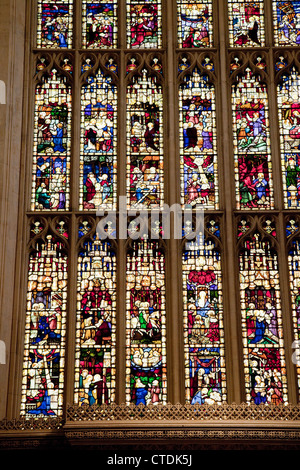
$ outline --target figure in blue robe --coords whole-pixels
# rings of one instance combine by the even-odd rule
[[[56,130],[53,134],[54,152],[65,152],[65,148],[63,146],[63,124],[61,123],[59,123]]]
[[[256,320],[255,330],[255,334],[254,338],[250,341],[251,344],[259,342],[264,338],[265,330],[266,330],[266,326],[264,321],[260,321]]]
[[[67,48],[67,43],[65,37],[62,33],[59,33],[58,39],[59,47],[63,48]]]
[[[45,390],[45,391],[42,402],[41,403],[36,409],[32,410],[28,410],[28,413],[31,414],[39,415],[41,414],[45,416],[54,415],[56,414],[51,410],[50,406],[51,404],[51,399],[49,395],[47,390]]]
[[[146,401],[145,398],[148,392],[147,391],[145,387],[141,387],[136,389],[136,405],[139,405],[141,403],[145,405],[146,405]]]

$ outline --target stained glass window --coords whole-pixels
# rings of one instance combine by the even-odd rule
[[[30,206],[24,200],[28,237],[28,280],[21,410],[22,416],[61,416],[66,408],[63,397],[73,397],[75,405],[109,405],[111,411],[119,400],[129,405],[165,404],[174,397],[191,404],[225,404],[229,398],[246,399],[247,403],[287,404],[287,382],[299,373],[290,366],[286,370],[283,331],[293,331],[295,340],[299,338],[300,279],[298,272],[300,218],[291,216],[292,210],[300,208],[300,125],[299,54],[300,2],[218,0],[79,0],[36,0],[30,8],[37,14],[28,25],[36,27],[36,37],[28,50],[28,95],[24,96],[25,115],[33,139],[27,138],[21,155],[32,163]],[[192,213],[195,221],[200,208],[206,210],[205,236],[186,243],[166,231],[162,213],[168,203],[179,202],[180,216]],[[147,209],[156,227],[147,225],[147,237],[130,218],[133,212]],[[100,210],[116,217],[115,227],[111,218],[103,228],[108,238],[102,239],[96,228]],[[284,243],[281,230],[286,219],[287,255],[280,256],[280,274],[290,274],[280,287],[278,261]],[[127,233],[120,235],[123,215],[117,196],[126,198]],[[64,392],[65,356],[71,357],[71,377]],[[167,359],[167,338],[172,352],[178,346],[177,357]],[[238,369],[233,370],[232,353],[243,349],[239,357],[234,359]],[[186,238],[194,222],[185,221],[184,234]],[[168,337],[179,325],[178,338]],[[235,343],[227,348],[225,336]],[[67,323],[67,309],[74,316]],[[133,415],[140,412],[132,405]],[[27,175],[20,185],[25,188]]]
[[[166,315],[165,282],[165,256],[157,241],[140,240],[133,242],[133,246],[127,256],[126,287],[126,402],[144,405],[166,403],[167,397],[166,370]]]
[[[298,46],[300,43],[300,24],[299,20],[300,16],[300,1],[273,1],[273,12],[274,34],[274,41],[276,46]]]
[[[143,68],[141,74],[133,76],[127,88],[127,193],[129,196],[128,206],[132,208],[157,208],[162,206],[164,198],[163,175],[163,92],[159,72],[155,75],[147,70],[147,68]]]
[[[75,403],[82,405],[107,404],[115,400],[116,356],[116,256],[113,248],[109,242],[99,240],[96,234],[90,239],[83,242],[78,258],[77,308],[76,343],[75,374]]]
[[[264,4],[263,0],[252,0],[248,1],[240,0],[228,0],[228,6],[229,38],[230,47],[251,47],[264,46],[265,41],[264,30]]]
[[[38,0],[38,9],[37,18],[38,22],[37,27],[37,47],[46,48],[68,48],[72,47],[73,27],[73,0],[48,0],[50,1]]]
[[[41,82],[37,83],[35,94],[35,120],[33,150],[33,165],[32,188],[31,210],[65,210],[69,208],[70,190],[69,178],[70,170],[71,142],[71,118],[72,96],[71,86],[66,75],[59,71],[57,67],[42,75]]]
[[[211,47],[213,42],[212,9],[212,0],[206,0],[200,1],[196,0],[182,0],[177,2],[178,16],[178,39],[179,47],[188,48]]]
[[[179,90],[179,117],[180,139],[181,177],[181,203],[192,207],[200,205],[206,208],[218,208],[218,185],[217,162],[216,133],[215,96],[215,87],[207,75],[196,68],[191,73],[184,75]],[[204,62],[205,67],[209,67],[213,70],[213,62],[208,58]]]
[[[277,96],[279,117],[280,137],[281,160],[283,180],[283,193],[285,208],[289,208],[294,209],[299,207],[300,201],[300,153],[299,149],[300,145],[299,139],[300,135],[300,85],[299,74],[296,68],[293,66],[290,71],[281,75],[279,84],[277,86]]]
[[[135,0],[126,1],[127,15],[127,48],[160,48],[162,45],[162,27],[161,20],[162,22],[161,0],[149,0],[145,1]]]
[[[246,393],[246,402],[251,403],[279,404],[287,401],[287,383],[283,344],[283,334],[280,289],[279,280],[278,259],[276,251],[272,247],[270,241],[264,238],[256,231],[252,236],[248,236],[242,243],[242,247],[239,255],[240,269],[240,291],[242,322],[242,328]]]
[[[232,96],[234,160],[236,189],[236,205],[238,209],[272,209],[274,204],[273,195],[272,166],[271,160],[270,147],[268,97],[267,86],[262,80],[260,75],[253,72],[250,67],[246,67],[245,71],[237,75],[232,86]]]
[[[89,72],[90,61],[86,60],[83,66],[83,71],[86,75],[85,82],[82,87],[81,96],[81,146],[80,183],[80,209],[115,209],[117,195],[116,191],[117,175],[116,171],[117,167],[117,107],[118,93],[117,86],[113,77],[109,72],[105,72],[99,69],[93,74]]]
[[[201,234],[194,241],[188,243],[188,247],[183,254],[183,281],[184,329],[186,400],[192,404],[196,403],[219,404],[226,401],[226,381],[224,339],[223,314],[222,277],[221,255],[213,239],[204,240]]]
[[[45,227],[36,223],[32,223],[32,234],[40,237],[33,239],[33,248],[29,257],[27,292],[27,306],[25,328],[24,358],[22,390],[21,414],[27,416],[61,416],[63,408],[66,322],[67,296],[68,259],[62,238],[45,232]],[[62,220],[61,227],[65,232],[66,228]],[[44,234],[44,238],[39,238]]]
[[[104,0],[99,1],[93,0],[94,1],[83,0],[82,5],[82,19],[83,23],[82,28],[82,41],[83,47],[93,49],[112,48],[117,46],[117,0],[108,1]]]

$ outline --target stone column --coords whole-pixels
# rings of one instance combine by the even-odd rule
[[[0,128],[0,268],[0,380],[1,387],[0,402],[0,419],[10,416],[8,399],[9,395],[9,378],[14,372],[12,363],[14,362],[16,338],[11,337],[16,334],[18,315],[14,308],[15,299],[14,293],[17,246],[17,239],[19,231],[19,223],[22,223],[22,212],[19,207],[20,181],[20,172],[24,162],[25,154],[21,160],[22,150],[22,110],[24,91],[24,69],[25,35],[26,0],[1,0],[0,11]]]

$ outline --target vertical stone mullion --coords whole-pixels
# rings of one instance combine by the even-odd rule
[[[170,239],[166,241],[166,259],[167,329],[167,363],[168,385],[168,401],[172,403],[182,402],[184,398],[184,366],[182,320],[182,284],[180,242],[174,238],[174,221],[175,213],[172,213],[170,219]],[[177,68],[175,50],[177,42],[177,4],[171,0],[166,3],[165,17],[163,24],[165,29],[166,59],[166,78],[164,89],[164,105],[165,137],[164,142],[165,202],[170,206],[180,203],[180,187],[178,141],[178,83],[176,79],[176,72]]]
[[[120,197],[126,198],[126,153],[127,149],[126,134],[126,89],[127,85],[126,76],[126,1],[119,1],[118,23],[119,70],[118,107],[118,147],[117,170],[117,192],[118,196],[117,205],[117,211],[118,217],[117,224],[118,228],[117,251],[117,289],[118,293],[117,297],[116,336],[116,402],[121,404],[126,402],[125,382],[126,372],[126,271],[126,242],[120,235],[120,224],[124,223],[124,215],[122,211],[125,209],[122,205]]]
[[[74,402],[75,355],[76,320],[77,302],[77,259],[78,255],[76,247],[77,242],[78,226],[76,214],[72,214],[69,218],[70,235],[70,246],[68,260],[68,289],[67,318],[66,343],[65,368],[65,396],[64,407],[65,411],[68,404]]]

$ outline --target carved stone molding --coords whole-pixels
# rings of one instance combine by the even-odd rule
[[[36,418],[32,418],[28,419],[24,418],[9,420],[4,420],[0,421],[0,436],[3,431],[7,432],[12,431],[41,431],[58,430],[62,428],[64,420],[58,418],[48,417],[50,418],[41,417]]]
[[[196,405],[186,404],[149,406],[121,405],[114,404],[109,406],[91,407],[72,405],[68,407],[66,421],[64,428],[67,440],[74,445],[108,444],[113,442],[118,445],[125,441],[127,445],[143,444],[152,446],[156,443],[162,443],[166,445],[187,445],[197,449],[208,445],[212,447],[221,445],[236,447],[240,443],[244,446],[252,445],[258,448],[262,446],[276,445],[300,448],[300,431],[299,427],[300,407],[291,405],[282,406],[268,405],[258,406],[243,404],[219,405]]]
[[[82,445],[85,441],[89,443],[97,441],[102,443],[112,441],[118,441],[141,442],[144,440],[148,442],[189,441],[205,441],[209,440],[226,441],[277,441],[275,440],[294,442],[300,443],[300,431],[290,430],[271,430],[270,428],[261,430],[259,429],[202,429],[198,427],[197,429],[166,429],[160,430],[142,429],[134,429],[130,430],[126,429],[102,430],[90,430],[66,431],[65,435],[68,441],[74,444],[78,440]]]
[[[89,427],[89,423],[96,423],[100,426],[115,423],[144,423],[148,426],[180,422],[180,424],[188,425],[195,423],[204,425],[210,422],[216,422],[224,424],[236,423],[237,425],[251,423],[259,425],[273,422],[279,428],[288,425],[299,426],[300,416],[300,405],[250,405],[244,403],[240,404],[205,405],[177,404],[139,406],[121,404],[82,406],[72,404],[67,407],[66,417],[59,418],[49,417],[23,418],[0,421],[0,431],[24,431],[63,430],[66,425],[74,423],[84,423],[85,430]]]
[[[300,450],[300,405],[288,405],[284,406],[266,405],[255,406],[244,404],[225,405],[201,405],[177,404],[141,406],[118,404],[95,406],[68,405],[65,418],[42,417],[26,419],[4,420],[0,422],[0,449],[36,449],[56,447],[71,448],[104,450],[115,449],[124,450],[131,447],[136,450],[141,449],[150,451],[158,448],[171,449],[175,445],[176,449],[193,450],[248,449],[279,448]]]
[[[296,421],[300,420],[300,405],[250,405],[243,403],[244,404],[205,405],[177,404],[138,406],[133,404],[127,405],[123,404],[119,405],[115,404],[98,406],[96,405],[91,406],[85,405],[81,406],[75,405],[68,405],[66,418],[67,422],[78,421],[132,421],[144,421],[149,422],[158,421],[194,421],[198,422],[213,421],[275,421],[281,422],[288,421]]]

